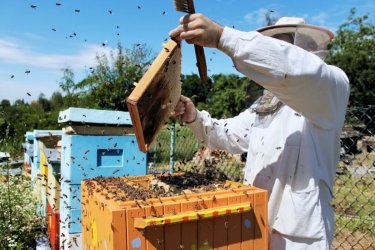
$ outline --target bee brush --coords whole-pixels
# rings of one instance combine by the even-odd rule
[[[203,83],[207,83],[207,69],[205,56],[203,47],[202,46],[194,45],[197,62],[197,65],[200,77]],[[187,13],[191,14],[195,14],[195,10],[193,0],[174,0],[175,9],[178,11]]]

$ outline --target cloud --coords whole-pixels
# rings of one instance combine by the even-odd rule
[[[21,65],[25,67],[35,67],[49,69],[60,69],[68,66],[75,70],[76,69],[84,69],[85,66],[94,64],[96,59],[96,54],[104,54],[108,56],[113,48],[108,47],[104,47],[94,44],[86,44],[86,46],[79,49],[75,52],[68,54],[49,53],[36,51],[31,47],[29,45],[20,43],[18,40],[11,38],[0,38],[0,63],[3,63],[17,65]]]
[[[264,8],[262,8],[255,11],[248,13],[244,16],[244,20],[248,23],[252,25],[256,25],[258,26],[265,25],[266,21],[265,17],[269,10]]]
[[[25,37],[33,40],[42,41],[46,40],[46,38],[42,36],[35,34],[27,32],[23,32],[22,35],[25,36]]]
[[[318,13],[318,14],[311,17],[311,23],[317,25],[325,25],[327,20],[329,17],[327,13],[325,12],[322,12]]]

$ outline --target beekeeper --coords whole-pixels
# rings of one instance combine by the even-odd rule
[[[276,24],[253,31],[245,32],[222,26],[201,14],[193,14],[181,17],[179,26],[170,32],[170,36],[205,47],[218,48],[232,59],[237,70],[265,88],[264,94],[252,105],[235,117],[227,119],[213,119],[207,111],[198,111],[189,98],[182,96],[175,109],[175,115],[181,117],[182,122],[186,122],[198,139],[202,141],[210,148],[223,149],[236,154],[247,152],[247,160],[244,174],[246,183],[268,190],[269,198],[268,209],[270,249],[329,249],[333,239],[334,227],[334,212],[331,204],[335,172],[339,159],[340,137],[349,96],[349,84],[347,76],[341,69],[325,63],[323,59],[327,52],[326,46],[333,38],[333,33],[324,28],[306,24],[302,18],[282,17]]]

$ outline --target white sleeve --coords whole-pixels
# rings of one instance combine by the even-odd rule
[[[328,65],[317,56],[294,45],[272,38],[263,35],[255,31],[247,32],[243,32],[225,27],[219,42],[219,49],[231,57],[237,70],[270,91],[284,103],[304,116],[315,125],[323,129],[329,129],[342,119],[345,113],[349,95],[349,81],[345,73],[340,69],[334,66]]]
[[[240,154],[248,151],[249,139],[248,133],[254,118],[254,114],[249,111],[251,110],[246,110],[237,116],[229,119],[213,119],[207,111],[196,111],[198,112],[196,121],[188,125],[198,139],[208,147],[215,149],[222,149],[234,154]]]

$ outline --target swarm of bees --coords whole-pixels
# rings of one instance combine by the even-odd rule
[[[150,198],[169,197],[179,195],[184,195],[194,193],[201,193],[211,191],[224,190],[230,188],[225,182],[226,178],[223,175],[218,179],[216,174],[209,171],[205,173],[187,172],[184,174],[174,174],[166,173],[158,175],[154,175],[147,180],[148,185],[147,187],[131,177],[126,178],[120,177],[106,177],[100,176],[93,179],[88,179],[85,183],[90,193],[98,192],[105,196],[108,199],[119,201],[145,201]]]

